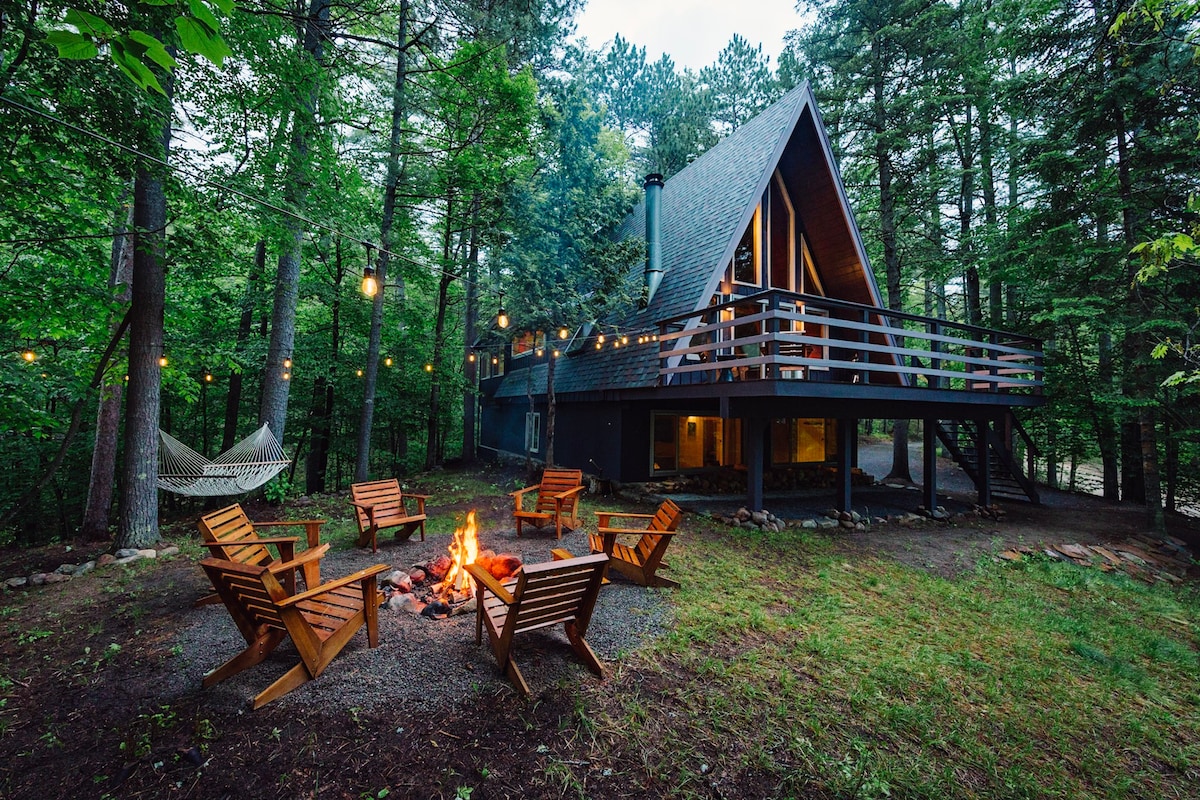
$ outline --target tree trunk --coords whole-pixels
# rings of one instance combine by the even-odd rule
[[[546,437],[547,443],[545,455],[545,466],[550,467],[555,466],[554,443],[555,432],[556,400],[554,387],[555,377],[555,369],[557,360],[553,347],[549,345],[546,349],[547,359],[547,404]]]
[[[85,540],[99,541],[109,539],[109,520],[115,476],[124,382],[121,376],[106,372],[100,388],[87,503],[80,533]],[[132,238],[130,234],[132,206],[123,208],[112,247],[110,285],[123,287],[116,298],[124,304],[130,301],[130,284],[133,255]],[[118,324],[115,320],[110,330],[115,331]]]
[[[895,198],[890,156],[885,135],[888,128],[886,105],[888,95],[885,83],[880,41],[877,36],[872,42],[873,90],[872,102],[874,133],[874,154],[879,177],[880,207],[880,227],[887,281],[888,307],[892,310],[902,310],[903,305],[900,267],[895,218]],[[893,432],[893,464],[887,478],[912,483],[908,460],[907,420],[896,420]]]
[[[1166,534],[1165,519],[1163,508],[1158,464],[1156,420],[1153,408],[1147,406],[1142,408],[1139,417],[1141,432],[1141,443],[1143,456],[1142,463],[1146,487],[1146,524],[1148,529],[1161,536]]]
[[[297,217],[288,217],[286,228],[291,241],[285,240],[284,249],[278,258],[267,359],[263,369],[262,398],[260,409],[260,421],[269,425],[278,440],[283,443],[290,387],[290,381],[284,378],[283,361],[292,357],[295,333],[295,317],[299,291],[299,276],[303,253],[304,225]],[[330,0],[311,0],[305,25],[302,47],[312,61],[312,72],[308,91],[293,125],[292,150],[288,166],[287,184],[288,204],[293,211],[302,212],[306,205],[309,180],[306,176],[308,156],[313,138],[319,134],[316,124],[316,110],[320,81],[320,72],[324,65],[324,42],[330,39]]]
[[[162,176],[142,164],[137,171],[134,194],[134,264],[131,294],[128,372],[129,376],[124,443],[124,456],[120,519],[116,548],[148,548],[159,539],[158,512],[158,435],[161,394],[161,368],[158,359],[163,356],[163,335],[165,292],[163,244],[166,221],[166,201]],[[161,149],[164,154],[169,152],[171,129],[168,121],[161,134]]]
[[[235,348],[236,357],[240,360],[244,355],[252,329],[257,285],[265,271],[266,259],[266,242],[260,239],[256,244],[254,266],[248,277],[239,323]],[[243,385],[243,371],[236,368],[230,371],[228,392],[226,398],[225,413],[221,451],[226,451],[238,441],[237,428]]]
[[[471,359],[472,347],[477,337],[478,299],[479,217],[480,200],[477,193],[472,201],[472,222],[468,257],[464,333],[464,375],[462,448],[461,457],[465,465],[473,464],[476,460],[477,374],[477,362]]]
[[[393,90],[392,115],[380,231],[380,251],[377,275],[379,290],[373,302],[366,365],[364,373],[364,399],[360,414],[355,475],[355,482],[367,481],[368,476],[383,315],[386,286],[393,244],[392,235],[399,186],[402,180],[401,153],[401,139],[407,114],[405,83],[407,75],[407,22],[409,6],[408,0],[402,0],[397,38],[397,61]],[[402,274],[397,270],[396,283],[401,307],[407,298]]]

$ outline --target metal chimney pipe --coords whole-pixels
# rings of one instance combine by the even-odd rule
[[[644,182],[646,217],[645,231],[647,250],[647,257],[645,269],[646,303],[650,302],[662,280],[664,271],[662,259],[661,232],[661,194],[664,183],[662,174],[653,173],[646,176]]]

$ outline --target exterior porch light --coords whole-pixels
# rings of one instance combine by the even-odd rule
[[[509,325],[509,317],[503,306],[504,292],[499,292],[499,306],[496,321],[497,326],[502,329],[506,329]]]

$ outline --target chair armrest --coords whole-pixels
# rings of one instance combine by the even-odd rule
[[[511,605],[515,600],[512,594],[496,579],[486,570],[479,565],[472,563],[465,566],[469,574],[481,585],[485,587],[495,595],[504,605]]]
[[[564,500],[570,497],[574,494],[581,492],[585,487],[581,485],[572,488],[563,492],[552,495],[556,500]]]
[[[277,562],[267,565],[267,568],[272,574],[284,572],[298,568],[313,561],[319,561],[328,551],[331,546],[327,543],[314,548],[304,551],[301,555],[290,560]]]
[[[429,499],[432,496],[430,495],[411,493],[406,492],[402,494],[402,498],[415,498],[424,501]]]
[[[306,600],[314,599],[335,589],[368,579],[374,580],[380,573],[388,571],[392,568],[386,564],[377,564],[370,567],[363,569],[339,579],[324,583],[319,586],[277,602],[279,607],[287,607]]]
[[[365,503],[360,501],[350,500],[349,504],[365,511],[370,512],[374,507],[378,503]]]
[[[241,539],[229,539],[218,542],[203,542],[204,546],[211,548],[246,545],[261,544],[273,544],[294,543],[299,541],[299,537],[250,537]]]
[[[539,489],[539,486],[531,486],[509,493],[509,496],[513,497],[515,501],[515,511],[521,511],[522,503],[524,494]]]
[[[598,523],[598,527],[608,527],[610,519],[614,517],[637,519],[653,519],[656,515],[652,514],[630,513],[597,511]]]
[[[430,497],[429,495],[415,494],[403,494],[401,504],[404,509],[406,514],[408,513],[406,501],[410,498],[416,499],[417,504],[417,515],[425,515],[425,502]]]
[[[620,535],[624,534],[633,535],[639,535],[650,534],[656,536],[668,536],[675,535],[679,531],[652,531],[644,528],[640,529],[630,529],[607,527],[602,526],[597,529],[602,534],[615,534]]]

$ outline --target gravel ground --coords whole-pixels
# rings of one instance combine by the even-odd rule
[[[364,628],[335,659],[321,676],[271,704],[283,708],[293,704],[316,711],[405,709],[410,712],[432,712],[473,694],[502,691],[512,696],[511,686],[501,674],[486,642],[475,644],[475,617],[472,612],[437,621],[406,612],[379,610],[380,646],[368,649]],[[658,591],[626,583],[618,576],[602,590],[586,638],[602,661],[610,663],[671,626],[671,608]],[[188,610],[175,642],[180,664],[162,688],[168,694],[196,688],[205,674],[244,648],[244,643],[223,605],[212,605]],[[518,664],[535,695],[555,688],[562,681],[594,680],[594,675],[574,657],[560,626],[524,635],[518,649]],[[442,535],[400,543],[383,534],[377,555],[362,549],[334,551],[322,559],[322,577],[335,578],[380,562],[402,570],[445,554],[451,537]],[[215,704],[238,709],[298,661],[291,641],[285,641],[267,661],[206,690]],[[549,560],[551,547],[563,547],[579,555],[588,551],[584,532],[565,533],[560,543],[550,536],[527,533],[519,540],[512,528],[481,533],[481,547],[519,556],[526,564]]]

